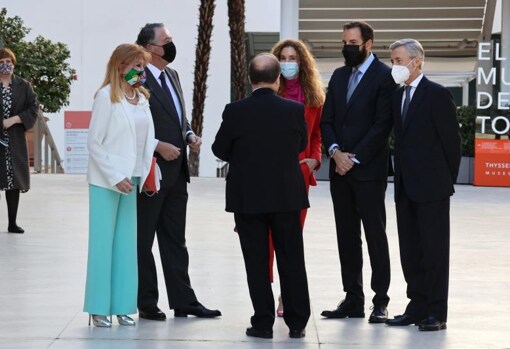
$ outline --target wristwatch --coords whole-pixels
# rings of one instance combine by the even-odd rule
[[[334,155],[337,150],[339,150],[339,147],[337,146],[335,146],[329,150],[329,154],[330,158],[333,158]]]

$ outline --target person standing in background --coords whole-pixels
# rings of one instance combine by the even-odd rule
[[[96,327],[111,327],[111,321],[107,316],[116,315],[120,325],[134,326],[135,322],[128,314],[135,314],[138,284],[137,275],[136,232],[136,191],[138,184],[140,192],[150,170],[154,150],[157,144],[154,135],[154,128],[148,102],[149,93],[142,85],[145,78],[144,69],[151,56],[140,46],[133,44],[121,44],[114,50],[108,63],[104,81],[95,96],[88,136],[89,157],[87,178],[89,183],[89,246],[84,311],[89,313],[89,326],[91,318]]]
[[[304,151],[300,153],[299,158],[307,192],[309,191],[309,186],[316,186],[317,184],[314,172],[320,168],[322,156],[322,145],[320,129],[320,122],[325,96],[321,78],[314,59],[311,53],[302,41],[288,39],[279,42],[272,48],[272,53],[279,59],[281,68],[280,87],[278,91],[279,96],[304,104],[305,108],[305,120],[307,124],[308,144]],[[273,282],[274,245],[270,237],[270,278]],[[276,314],[281,317],[283,316],[283,303],[280,296]],[[304,208],[301,212],[301,228],[303,229],[307,212]]]
[[[17,216],[20,192],[27,192],[30,188],[29,163],[25,132],[34,126],[39,112],[39,105],[35,94],[29,82],[15,75],[14,70],[17,62],[14,52],[7,48],[0,48],[0,83],[1,91],[0,95],[1,101],[0,105],[3,124],[3,130],[0,135],[0,190],[4,190],[7,204],[8,216],[8,232],[22,234],[25,230],[17,225]]]
[[[391,75],[391,69],[379,60],[371,51],[374,38],[373,28],[365,22],[349,22],[343,26],[343,48],[342,53],[345,59],[345,66],[335,70],[329,83],[321,123],[323,142],[330,155],[330,189],[333,202],[343,287],[346,294],[345,299],[333,310],[324,310],[321,315],[328,318],[365,318],[362,272],[363,261],[362,256],[361,222],[364,229],[372,271],[371,287],[375,294],[372,300],[373,310],[368,321],[372,323],[384,323],[387,318],[388,292],[390,281],[390,263],[386,229],[385,194],[389,169],[389,144],[388,140],[392,125],[391,107],[391,96],[396,87]]]
[[[420,331],[437,331],[446,329],[449,275],[450,217],[450,197],[453,193],[461,159],[461,142],[456,107],[453,97],[446,88],[427,79],[422,72],[425,55],[422,45],[414,39],[403,39],[395,42],[390,46],[393,78],[397,84],[405,84],[393,94],[392,108],[394,121],[395,147],[395,197],[401,264],[407,285],[407,295],[410,300],[403,314],[387,320],[386,324],[392,326],[405,326],[418,323]]]
[[[142,46],[151,54],[150,63],[146,68],[147,80],[144,85],[151,93],[149,102],[155,127],[156,138],[161,141],[156,149],[155,156],[162,173],[161,187],[158,194],[150,197],[142,193],[138,195],[138,256],[139,278],[138,305],[141,318],[152,320],[166,320],[166,314],[157,307],[159,297],[156,268],[152,248],[157,233],[160,254],[170,308],[174,310],[174,317],[186,317],[190,315],[206,318],[221,316],[221,311],[208,309],[199,302],[192,287],[188,273],[189,259],[185,235],[187,203],[188,199],[187,184],[190,180],[187,158],[187,145],[193,151],[198,151],[202,142],[200,138],[194,134],[186,117],[183,94],[177,72],[166,65],[174,61],[176,54],[176,48],[169,30],[161,23],[151,23],[144,26],[139,33],[136,43]]]

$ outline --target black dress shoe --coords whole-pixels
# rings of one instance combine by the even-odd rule
[[[197,317],[204,318],[212,318],[217,317],[222,315],[219,310],[211,310],[205,307],[199,302],[195,302],[191,304],[178,309],[174,309],[174,317],[186,317],[189,315],[193,315]]]
[[[388,313],[386,305],[373,305],[373,310],[369,318],[368,322],[371,323],[385,323],[388,318]]]
[[[24,229],[16,225],[12,225],[14,226],[8,226],[8,232],[11,233],[23,234],[25,232]]]
[[[164,321],[166,320],[166,314],[156,307],[157,308],[147,309],[139,309],[139,317],[145,319],[149,320]]]
[[[252,337],[264,338],[269,339],[273,338],[273,334],[272,330],[263,330],[257,329],[253,327],[250,327],[246,329],[246,335]]]
[[[305,329],[297,330],[293,330],[292,328],[289,332],[289,337],[292,338],[301,338],[305,337],[306,333]]]
[[[321,315],[327,318],[364,318],[365,316],[364,309],[362,304],[358,304],[348,300],[343,300],[337,307],[336,309],[330,311],[326,310],[321,313]]]
[[[416,325],[418,324],[418,320],[406,314],[402,314],[404,315],[398,315],[393,318],[395,319],[388,319],[385,321],[386,325],[391,326],[407,326],[412,324]]]
[[[422,331],[436,331],[443,330],[447,329],[446,322],[439,320],[435,317],[434,316],[430,316],[427,318],[419,323],[419,330]]]

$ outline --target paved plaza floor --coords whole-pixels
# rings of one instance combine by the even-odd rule
[[[304,339],[289,339],[287,329],[282,319],[276,319],[273,340],[248,338],[245,334],[252,311],[238,238],[233,231],[233,216],[224,211],[224,180],[212,178],[194,178],[189,188],[187,240],[190,257],[190,272],[192,284],[200,301],[208,307],[221,309],[223,316],[217,319],[175,318],[169,309],[160,267],[160,308],[168,314],[167,322],[154,322],[137,319],[137,327],[121,327],[116,324],[108,329],[87,326],[87,314],[82,312],[86,268],[88,217],[88,197],[85,177],[81,175],[56,175],[32,174],[32,190],[21,196],[19,223],[26,231],[24,235],[7,234],[6,209],[3,193],[0,205],[0,348],[66,349],[141,348],[194,348],[235,348],[372,349],[405,348],[450,349],[473,348],[487,349],[510,348],[510,188],[487,188],[458,185],[451,206],[451,256],[449,318],[447,330],[433,333],[420,333],[416,327],[390,328],[385,325],[368,324],[367,319],[323,319],[319,314],[325,309],[332,309],[343,297],[332,207],[328,182],[322,182],[310,192],[311,205],[304,232],[306,260],[312,307],[312,313]],[[392,275],[389,310],[391,316],[401,314],[406,304],[405,286],[400,265],[392,184],[387,191],[387,229],[390,248]],[[369,289],[370,271],[365,245],[365,262],[364,273],[367,317],[373,292]],[[280,292],[277,281],[274,286],[275,296]]]

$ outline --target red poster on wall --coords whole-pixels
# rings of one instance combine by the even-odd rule
[[[480,139],[475,139],[475,163],[474,184],[484,186],[510,186],[510,140]]]
[[[509,70],[510,57],[502,57],[501,43],[497,40],[487,42],[480,42],[478,46],[478,57],[476,105],[478,115],[476,116],[475,153],[475,159],[474,184],[485,186],[499,186],[510,187],[510,82],[506,80],[505,70]],[[495,60],[490,66],[486,61]]]

